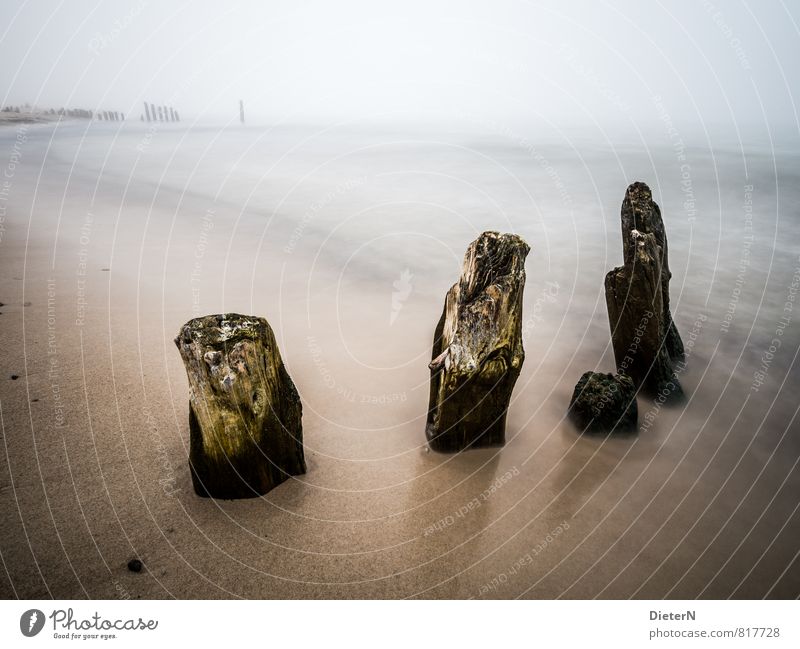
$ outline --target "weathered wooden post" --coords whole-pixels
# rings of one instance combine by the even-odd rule
[[[175,121],[175,116],[174,109],[171,107],[169,107],[170,119],[171,123]]]
[[[175,116],[176,122],[180,122],[180,118],[177,110],[175,110]]]
[[[266,319],[236,314],[223,314],[195,318],[182,327],[175,341],[185,364],[190,386],[189,424],[190,428],[190,464],[195,491],[200,495],[221,498],[247,498],[264,494],[291,476],[306,473],[302,437],[302,408],[298,393],[284,366],[271,328]]]
[[[679,358],[683,356],[683,344],[672,320],[669,308],[669,280],[671,276],[667,265],[666,235],[658,206],[652,200],[650,189],[643,183],[636,182],[628,187],[622,207],[622,220],[624,265],[611,270],[605,277],[605,291],[614,351],[618,371],[631,377],[638,388],[643,387],[652,393],[662,394],[666,400],[683,397],[682,389],[672,366],[671,357]]]
[[[653,233],[660,250],[663,320],[666,333],[666,346],[668,355],[673,359],[682,359],[684,355],[684,348],[682,340],[672,319],[670,307],[669,284],[672,275],[669,266],[667,237],[659,205],[652,198],[651,190],[645,183],[635,182],[628,187],[621,209],[621,226],[622,230],[624,263],[628,264],[635,254],[633,242],[628,236],[631,231],[636,230],[641,233]]]
[[[149,107],[147,102],[144,102],[145,113],[146,117],[146,121],[150,123],[151,119]]]
[[[243,100],[240,99],[239,103],[239,107],[240,123],[244,124],[245,119],[244,116]]]
[[[512,391],[524,361],[522,334],[522,302],[525,279],[524,263],[529,251],[528,245],[520,236],[489,231],[484,233],[469,245],[465,255],[460,279],[447,293],[443,312],[435,332],[432,352],[429,406],[426,434],[431,449],[444,452],[504,444],[506,415]]]

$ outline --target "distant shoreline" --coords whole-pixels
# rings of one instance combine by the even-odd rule
[[[28,125],[33,124],[54,124],[65,121],[72,121],[79,118],[58,115],[54,115],[47,113],[36,113],[28,112],[24,113],[6,112],[0,112],[0,127],[5,126],[11,126],[24,124]]]

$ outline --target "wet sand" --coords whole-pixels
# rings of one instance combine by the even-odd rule
[[[669,151],[649,167],[631,161],[610,172],[599,151],[586,150],[587,169],[550,154],[571,198],[538,161],[516,145],[496,152],[478,142],[470,147],[494,162],[471,169],[448,144],[444,158],[429,155],[441,144],[389,137],[335,147],[325,140],[294,158],[275,143],[261,158],[247,151],[252,135],[230,146],[236,155],[220,159],[212,143],[242,135],[130,132],[73,126],[28,130],[13,171],[0,243],[0,399],[3,451],[0,466],[0,596],[28,598],[519,598],[794,598],[800,595],[800,483],[797,405],[800,312],[792,313],[762,385],[754,392],[753,376],[776,334],[798,261],[798,193],[788,195],[775,209],[775,179],[757,180],[755,237],[732,323],[723,327],[743,253],[741,176],[704,152],[696,153],[695,188],[709,185],[702,215],[687,219]],[[172,340],[181,324],[197,314],[247,312],[269,319],[301,398],[308,474],[288,481],[259,500],[215,501],[194,496],[188,469],[188,402],[186,374]],[[462,253],[476,233],[488,228],[519,231],[531,244],[525,302],[527,357],[512,400],[505,447],[444,456],[425,449],[429,348],[446,289],[456,279]],[[685,406],[662,408],[639,396],[640,434],[616,438],[581,436],[564,416],[574,383],[586,369],[614,370],[601,277],[621,260],[618,212],[627,179],[651,182],[670,236],[673,311],[685,342],[694,337],[682,381],[689,398]],[[796,184],[797,156],[779,159],[778,186]],[[408,269],[411,293],[393,308],[394,283]],[[0,132],[4,170],[13,152],[16,128]],[[136,556],[146,565],[138,575],[125,567]],[[591,192],[579,176],[585,172],[597,182]],[[753,154],[769,170],[770,157]]]

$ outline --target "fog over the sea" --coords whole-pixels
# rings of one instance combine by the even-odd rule
[[[794,96],[800,88],[800,0],[522,0],[440,1],[0,0],[0,108],[0,137],[0,600],[263,599],[567,599],[652,600],[718,600],[799,599],[800,579],[800,130]],[[470,644],[500,645],[509,624],[469,624]],[[779,625],[784,641],[791,634],[779,617],[732,612],[719,630],[745,624]],[[330,636],[341,627],[354,647],[364,614],[352,625],[307,618]],[[498,442],[494,446],[439,453],[438,435],[456,441]],[[644,631],[640,612],[633,623],[611,630],[616,644]],[[491,231],[512,233],[526,242],[493,251]],[[683,340],[683,359],[671,332],[672,360],[660,344],[671,321]],[[401,641],[396,625],[383,624],[371,637]],[[436,620],[454,646],[464,625]],[[234,313],[261,323],[233,334]],[[611,371],[654,384],[639,391]],[[603,632],[587,617],[585,637]],[[139,121],[146,101],[156,120]]]
[[[238,98],[245,100],[249,123],[296,122],[327,123],[340,120],[447,121],[459,114],[506,123],[549,123],[557,128],[578,125],[602,128],[635,124],[643,128],[659,120],[658,95],[674,123],[736,130],[755,138],[767,138],[782,130],[797,132],[797,112],[791,92],[800,86],[798,65],[800,9],[796,4],[713,0],[669,2],[596,1],[390,2],[211,2],[3,0],[1,103],[116,109],[138,120],[143,100],[176,106],[187,119],[203,121],[236,119]]]

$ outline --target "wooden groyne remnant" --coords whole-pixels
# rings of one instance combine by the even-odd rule
[[[141,117],[142,121],[151,122],[180,122],[179,112],[172,106],[161,105],[157,106],[152,103],[144,102],[144,112]]]
[[[512,391],[524,361],[522,334],[522,302],[525,280],[524,264],[530,248],[522,238],[517,235],[486,231],[470,244],[466,252],[459,281],[450,288],[446,296],[443,312],[435,331],[432,354],[429,405],[426,429],[426,437],[431,448],[438,451],[451,452],[471,448],[504,444],[506,416]]]
[[[95,116],[98,121],[125,121],[124,113],[116,111],[108,111],[105,110],[101,111],[96,111]]]
[[[627,188],[621,209],[621,223],[623,250],[623,265],[612,270],[605,276],[605,294],[617,375],[585,372],[574,389],[569,408],[569,416],[583,432],[615,432],[635,430],[637,426],[636,392],[643,390],[665,402],[681,400],[683,392],[672,363],[684,359],[684,346],[671,315],[669,293],[671,274],[669,267],[667,237],[659,206],[652,198],[651,190],[645,183],[635,182]]]
[[[644,183],[636,181],[627,188],[621,211],[621,218],[624,265],[610,271],[605,278],[606,299],[617,370],[630,376],[638,388],[644,388],[652,394],[664,394],[669,400],[683,397],[682,388],[675,374],[672,362],[684,358],[683,343],[671,316],[669,293],[671,274],[669,267],[667,238],[659,206],[652,199],[651,189]]]
[[[190,468],[196,494],[218,498],[248,498],[264,494],[290,477],[305,473],[302,433],[302,409],[299,395],[284,365],[271,327],[264,318],[234,314],[221,314],[196,318],[183,325],[175,340],[185,365],[190,387],[189,419],[190,437]]]

